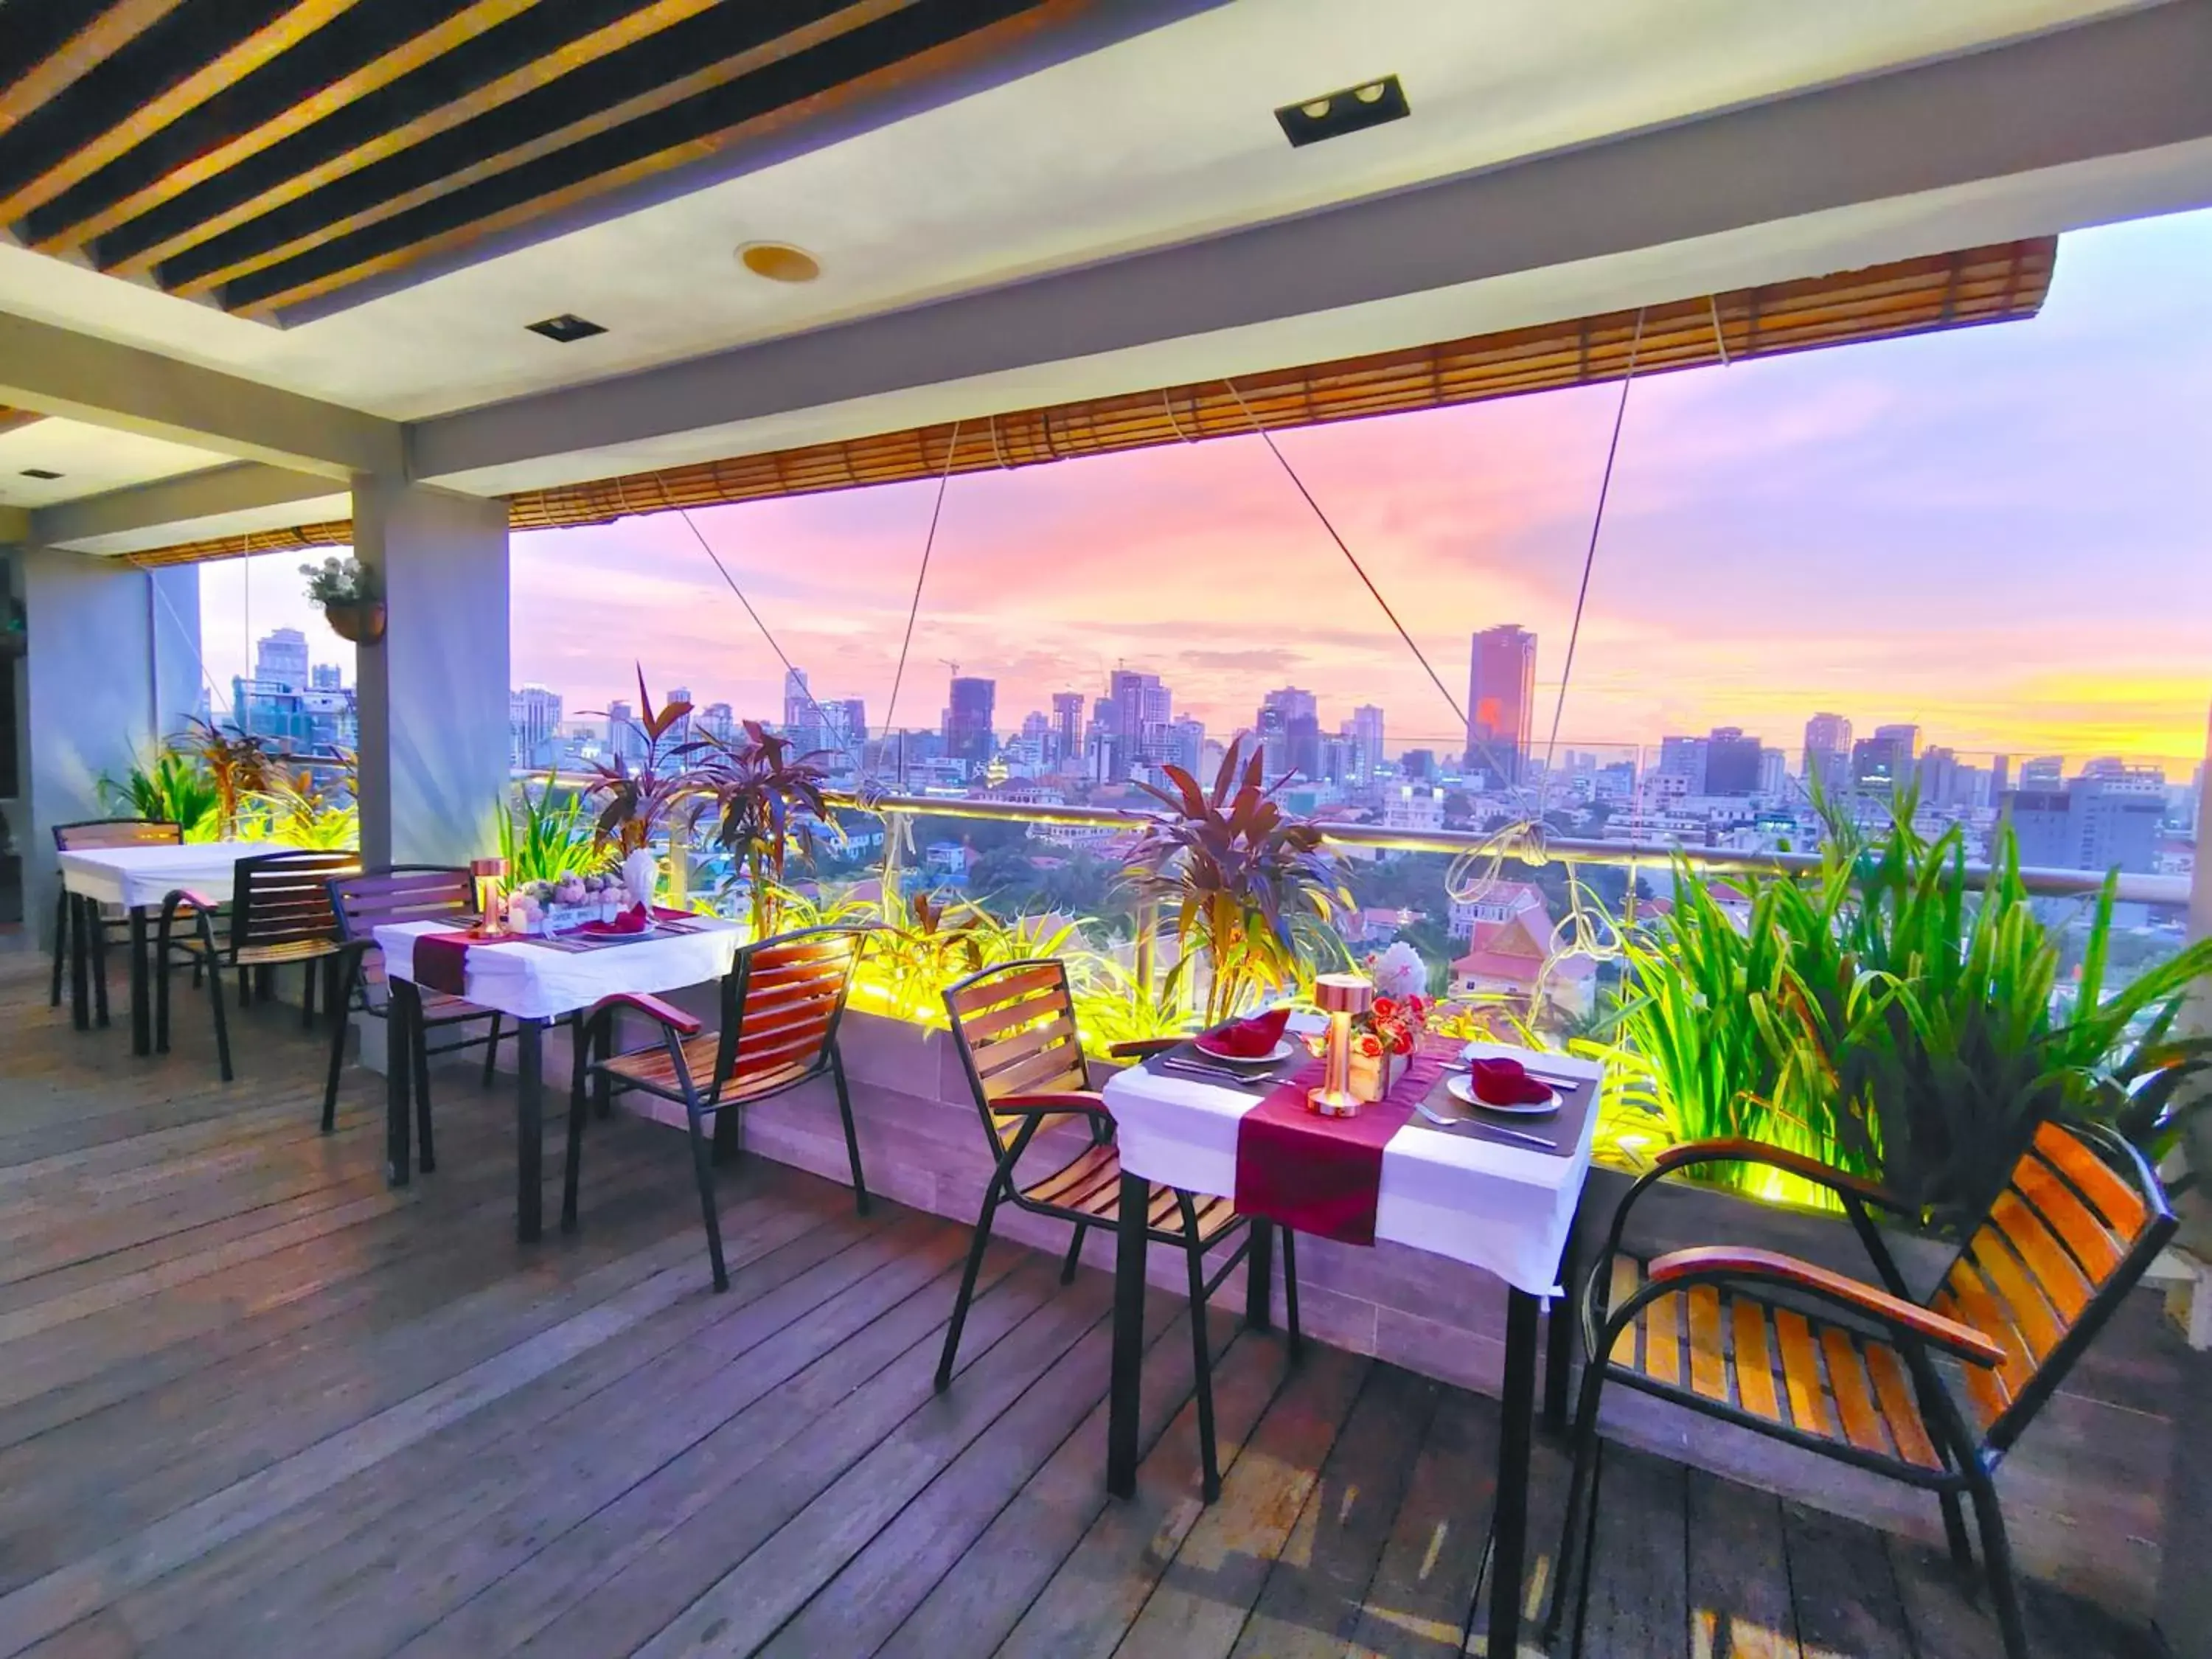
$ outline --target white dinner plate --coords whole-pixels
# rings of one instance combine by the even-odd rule
[[[1544,1102],[1507,1104],[1500,1104],[1483,1100],[1474,1093],[1472,1077],[1463,1074],[1453,1074],[1448,1079],[1447,1088],[1452,1097],[1480,1111],[1506,1115],[1535,1117],[1552,1115],[1559,1111],[1563,1103],[1562,1095],[1554,1088]]]

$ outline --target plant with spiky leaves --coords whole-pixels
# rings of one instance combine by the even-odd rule
[[[276,757],[269,751],[265,739],[256,735],[223,732],[209,720],[188,717],[186,732],[178,739],[179,746],[197,758],[214,783],[221,839],[236,839],[240,833],[240,807],[269,790],[276,778]]]
[[[1266,786],[1261,750],[1243,757],[1241,741],[1230,747],[1210,793],[1180,767],[1164,767],[1175,793],[1140,784],[1164,805],[1124,861],[1123,874],[1139,896],[1172,915],[1182,953],[1167,981],[1170,990],[1193,959],[1202,956],[1211,969],[1204,1012],[1210,1026],[1263,996],[1296,989],[1322,958],[1345,951],[1328,923],[1336,909],[1352,908],[1340,859],[1326,848],[1320,827],[1287,816],[1275,798],[1283,785]]]
[[[794,841],[811,860],[817,833],[838,834],[822,791],[827,775],[821,760],[829,750],[797,753],[790,740],[766,731],[758,721],[744,721],[741,737],[726,740],[711,735],[685,747],[683,754],[691,763],[684,777],[714,814],[714,842],[743,865],[749,880],[753,938],[766,939],[775,931],[789,848]]]
[[[688,856],[689,834],[697,807],[701,787],[682,762],[684,744],[670,739],[693,708],[689,701],[675,700],[654,708],[640,664],[637,667],[640,714],[629,724],[644,740],[644,753],[634,769],[619,751],[594,765],[594,777],[586,792],[600,802],[594,830],[601,846],[611,847],[618,858],[647,847],[653,835],[665,827],[669,833],[672,861]]]

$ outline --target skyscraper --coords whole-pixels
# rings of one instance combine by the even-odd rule
[[[781,726],[787,733],[815,723],[814,709],[809,695],[807,673],[802,669],[793,667],[787,670],[783,684]]]
[[[1662,738],[1656,774],[1682,780],[1679,793],[1694,796],[1708,793],[1708,778],[1710,743],[1708,738],[1685,735]]]
[[[1056,747],[1052,759],[1066,764],[1079,760],[1083,752],[1084,695],[1079,691],[1058,691],[1052,695],[1052,728]]]
[[[307,645],[302,631],[289,628],[279,628],[258,641],[254,678],[270,689],[299,692],[310,688]]]
[[[1379,773],[1384,759],[1384,711],[1378,706],[1364,705],[1356,708],[1346,729],[1352,745],[1352,768],[1356,782],[1371,782]]]
[[[557,730],[563,714],[562,696],[541,684],[532,684],[510,693],[511,763],[526,766],[553,765],[557,760]]]
[[[1114,779],[1124,778],[1137,766],[1165,758],[1168,725],[1171,717],[1171,694],[1157,675],[1116,668],[1109,676],[1109,700],[1115,707]]]
[[[1853,744],[1853,726],[1849,719],[1837,714],[1818,712],[1805,726],[1802,774],[1808,788],[1816,784],[1832,789],[1845,778]]]
[[[1170,721],[1167,732],[1165,759],[1196,776],[1200,773],[1202,752],[1206,747],[1204,726],[1199,720],[1187,716]],[[1201,783],[1210,787],[1212,780],[1200,777]]]
[[[736,728],[734,712],[731,705],[726,702],[716,702],[708,705],[698,713],[697,723],[700,729],[706,736],[727,742],[732,736]]]
[[[1264,772],[1271,780],[1297,770],[1309,780],[1318,776],[1318,728],[1315,694],[1299,688],[1287,687],[1266,693],[1256,714],[1254,730],[1264,756]]]
[[[994,680],[973,677],[954,677],[950,683],[949,701],[945,717],[944,731],[947,757],[980,765],[990,761],[994,750]]]
[[[310,670],[310,690],[336,691],[342,689],[342,670],[337,664],[314,664]]]
[[[636,715],[632,705],[622,699],[609,702],[607,708],[607,742],[610,754],[632,762],[641,757],[643,745],[641,734],[635,725]]]
[[[694,719],[691,713],[687,712],[671,726],[665,735],[665,741],[672,745],[680,745],[693,740]],[[664,694],[662,708],[675,704],[691,704],[692,697],[689,689],[684,687],[672,687]]]
[[[1851,753],[1851,778],[1856,786],[1863,790],[1892,791],[1899,788],[1914,776],[1919,729],[1913,725],[1886,725],[1876,727],[1872,736],[1855,742]]]
[[[1522,781],[1530,744],[1536,636],[1516,625],[1497,626],[1472,636],[1465,765],[1469,771],[1480,769],[1501,784],[1513,785]]]
[[[1759,738],[1745,734],[1739,727],[1713,728],[1705,741],[1704,793],[1719,796],[1750,796],[1759,792],[1763,744]]]

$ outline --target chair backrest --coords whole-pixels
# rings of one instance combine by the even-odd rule
[[[2007,1182],[1929,1298],[1932,1309],[1973,1327],[2004,1346],[2007,1357],[2002,1367],[1965,1367],[1969,1402],[1989,1446],[2001,1451],[2016,1438],[2172,1233],[2176,1221],[2166,1194],[2145,1158],[2120,1137],[2101,1128],[2046,1121],[2039,1125]]]
[[[854,973],[872,929],[860,925],[830,925],[778,935],[740,949],[724,982],[724,1000],[714,1078],[715,1097],[745,1097],[781,1091],[829,1069]]]
[[[373,1010],[384,1006],[385,977],[382,951],[374,946],[374,928],[382,925],[431,921],[458,927],[471,923],[478,911],[474,877],[466,868],[420,865],[353,871],[329,878],[326,883],[340,939],[346,942],[368,941],[354,986],[362,1006]]]
[[[330,877],[358,870],[358,856],[354,852],[285,850],[240,859],[235,867],[230,926],[230,953],[339,939],[338,922],[329,884]]]
[[[1021,1119],[992,1111],[991,1102],[1014,1093],[1088,1090],[1090,1086],[1065,965],[1055,959],[1031,959],[1006,963],[968,976],[944,991],[945,1006],[979,1111],[997,1156],[1002,1157]]]
[[[64,852],[144,845],[177,845],[182,842],[182,825],[159,819],[114,818],[77,822],[52,826],[57,852]]]

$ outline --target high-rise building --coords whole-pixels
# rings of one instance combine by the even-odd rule
[[[626,700],[613,700],[607,706],[607,744],[611,754],[628,761],[635,761],[641,757],[643,750],[643,737],[636,724],[635,710]]]
[[[310,687],[308,650],[304,633],[293,628],[278,628],[257,641],[254,678],[268,690],[299,692]]]
[[[2157,842],[2166,808],[2164,785],[2144,775],[2082,775],[2069,785],[2023,787],[2006,799],[2005,815],[2018,836],[2020,860],[2024,866],[2147,873],[2155,871]]]
[[[1530,744],[1537,636],[1516,625],[1501,625],[1474,635],[1472,640],[1464,765],[1469,772],[1481,770],[1500,785],[1511,786],[1522,781]]]
[[[2019,789],[2023,792],[2044,789],[2063,783],[2063,757],[2054,756],[2045,756],[2025,761],[2021,766],[2019,775]]]
[[[1961,770],[1955,751],[1947,746],[1931,745],[1920,755],[1915,766],[1920,804],[1931,808],[1950,808],[1965,804],[1960,798],[1962,787]]]
[[[1263,769],[1269,779],[1283,777],[1296,769],[1309,779],[1317,775],[1318,746],[1317,705],[1313,693],[1299,688],[1285,687],[1266,693],[1256,713],[1253,732],[1264,757]],[[1292,725],[1301,722],[1299,732],[1305,748],[1294,753]]]
[[[1205,728],[1202,722],[1193,717],[1185,716],[1170,722],[1167,732],[1165,759],[1196,776],[1200,776],[1201,782],[1210,787],[1212,779],[1201,777],[1203,752],[1206,747]]]
[[[1363,705],[1356,708],[1346,727],[1346,735],[1351,739],[1352,781],[1363,784],[1371,782],[1379,774],[1384,760],[1384,711],[1378,706]]]
[[[1682,780],[1680,787],[1667,793],[1696,796],[1708,793],[1709,738],[1685,735],[1662,738],[1656,775]]]
[[[865,698],[832,698],[815,705],[821,733],[819,746],[832,757],[823,763],[835,769],[840,762],[857,765],[869,736]]]
[[[1825,788],[1835,788],[1845,780],[1853,744],[1853,727],[1850,720],[1836,713],[1816,713],[1805,727],[1802,775],[1808,788],[1817,785]]]
[[[732,739],[738,726],[732,708],[729,703],[718,702],[708,705],[698,713],[696,724],[702,735],[726,743]]]
[[[2004,753],[1993,756],[1989,781],[1989,804],[2000,803],[2011,787],[2010,763],[2009,757]]]
[[[320,691],[336,691],[342,689],[342,670],[338,664],[314,664],[310,670],[310,689]]]
[[[1919,729],[1913,725],[1886,725],[1876,727],[1871,737],[1856,741],[1851,750],[1851,775],[1854,785],[1861,790],[1886,793],[1902,787],[1913,778]]]
[[[1052,759],[1066,765],[1079,760],[1083,753],[1084,696],[1080,692],[1070,690],[1053,693],[1051,701],[1053,729],[1056,747]]]
[[[994,750],[994,680],[974,677],[954,677],[951,681],[943,729],[948,757],[979,766],[990,761]]]
[[[541,684],[532,684],[510,693],[510,763],[527,767],[552,766],[558,761],[558,728],[563,714],[562,696]]]
[[[1771,799],[1778,799],[1787,793],[1787,756],[1782,749],[1768,747],[1760,750],[1758,795]]]
[[[1114,706],[1112,723],[1115,742],[1112,758],[1116,779],[1126,777],[1134,769],[1164,759],[1168,726],[1171,716],[1171,694],[1156,674],[1117,668],[1109,674],[1108,701]]]
[[[1706,739],[1703,793],[1718,796],[1749,796],[1761,793],[1761,771],[1764,747],[1759,738],[1745,734],[1739,727],[1713,728]]]

